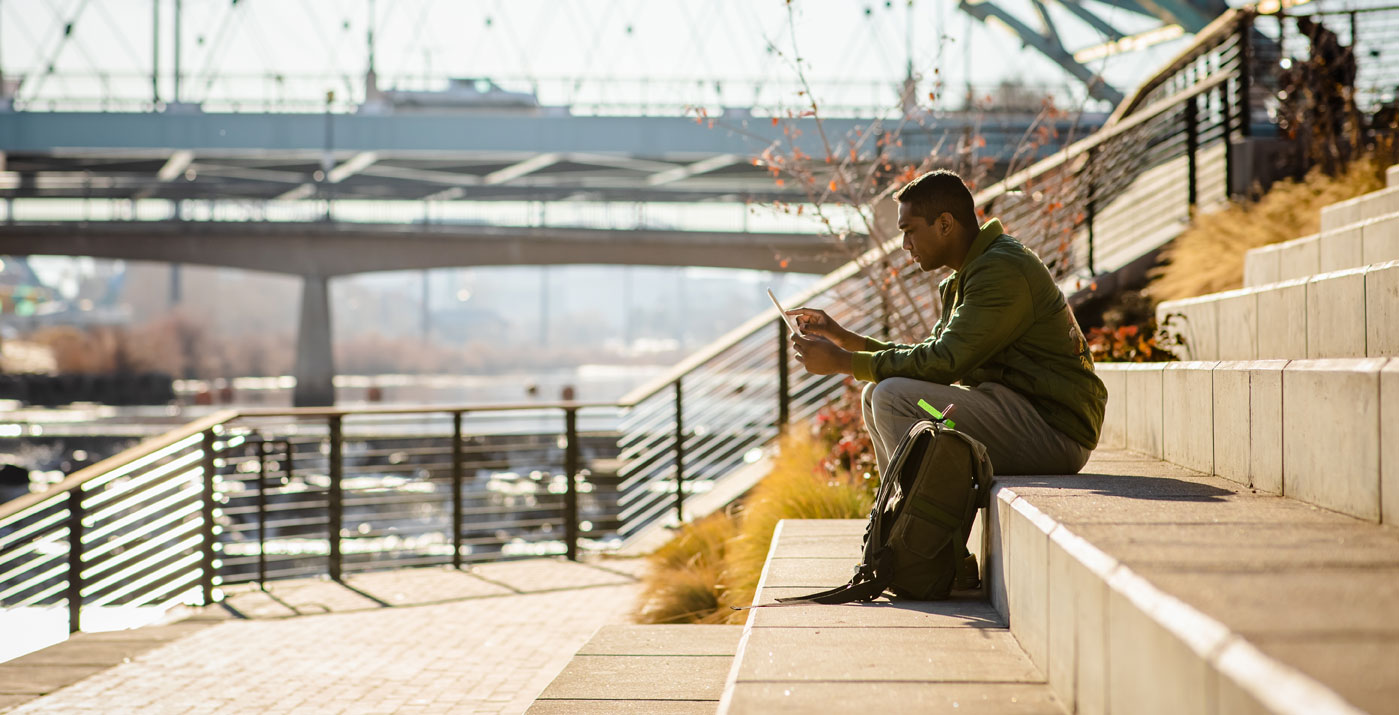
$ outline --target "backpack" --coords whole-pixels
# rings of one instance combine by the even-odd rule
[[[965,559],[972,558],[965,547],[977,509],[986,506],[994,473],[984,445],[940,420],[916,422],[896,447],[880,485],[864,536],[863,559],[851,581],[837,588],[805,596],[777,599],[783,603],[809,603],[832,604],[873,600],[889,589],[897,597],[919,600],[947,599]]]

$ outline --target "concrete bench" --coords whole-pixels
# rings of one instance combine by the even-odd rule
[[[1399,422],[1392,415],[1399,415],[1399,359],[1367,359],[1099,364],[1098,373],[1108,387],[1109,398],[1100,446],[1123,448],[1230,480],[1263,492],[1283,495],[1369,521],[1399,524]]]
[[[1231,360],[1399,356],[1399,260],[1365,267],[1321,274],[1312,277],[1158,304],[1157,320],[1167,332],[1182,336],[1187,344],[1180,356],[1196,360]]]

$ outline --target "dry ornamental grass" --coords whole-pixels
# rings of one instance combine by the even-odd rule
[[[777,522],[783,519],[862,519],[868,516],[877,485],[875,480],[852,476],[844,470],[831,471],[822,465],[830,447],[812,436],[809,427],[794,425],[783,438],[772,470],[732,512],[717,513],[683,527],[673,539],[650,556],[651,568],[643,584],[643,594],[634,620],[640,623],[742,623],[747,613],[729,608],[751,604]]]

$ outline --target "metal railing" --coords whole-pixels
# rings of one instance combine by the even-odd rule
[[[711,78],[689,77],[496,77],[488,79],[497,89],[476,95],[467,93],[453,111],[497,111],[521,113],[555,113],[561,111],[577,116],[688,116],[701,106],[712,116],[735,110],[758,117],[785,116],[787,110],[807,108],[806,87],[794,80],[753,77]],[[183,102],[196,103],[205,112],[262,113],[354,113],[366,105],[366,88],[363,76],[229,73],[211,77],[182,76]],[[138,73],[47,73],[41,68],[9,67],[7,77],[22,76],[12,107],[21,111],[151,112],[167,108],[152,97],[150,75]],[[1085,90],[1074,84],[950,84],[945,88],[924,82],[943,97],[936,108],[943,111],[968,111],[986,105],[1036,111],[1042,98],[1053,97],[1061,106],[1084,101]],[[815,78],[809,89],[824,100],[823,114],[833,117],[874,118],[900,107],[904,90],[902,77],[830,80]],[[379,77],[380,92],[441,92],[449,88],[447,76]]]
[[[221,585],[320,574],[339,580],[358,570],[440,564],[457,566],[483,560],[552,554],[574,557],[615,533],[616,476],[591,470],[615,459],[616,434],[579,420],[579,412],[592,412],[594,422],[612,422],[613,405],[551,404],[345,410],[225,411],[200,420],[75,473],[45,493],[28,495],[0,507],[0,603],[7,607],[66,607],[71,630],[80,629],[82,609],[112,605],[159,606],[184,600],[214,602]],[[473,429],[472,419],[490,421],[492,430]]]
[[[526,430],[492,430],[497,443],[462,423],[470,415],[500,420],[524,406],[478,406],[356,410],[249,411],[211,416],[76,473],[53,489],[0,507],[0,605],[65,605],[76,630],[82,607],[112,603],[159,603],[193,596],[210,603],[221,583],[320,573],[343,579],[353,570],[551,553],[575,557],[605,534],[631,539],[648,527],[684,520],[687,498],[712,488],[739,467],[759,461],[785,424],[810,418],[841,386],[841,379],[795,370],[783,322],[771,312],[753,319],[615,404],[558,403]],[[1149,243],[1156,246],[1178,233],[1194,210],[1227,199],[1234,142],[1250,134],[1253,12],[1231,10],[1128,102],[1107,128],[977,194],[979,209],[1002,217],[1010,232],[1039,253],[1060,280],[1088,282]],[[855,332],[906,341],[927,335],[937,317],[936,279],[896,256],[900,238],[886,239],[787,302],[818,305]],[[579,414],[597,410],[619,412],[622,434],[590,456]],[[534,464],[527,477],[512,469]]]

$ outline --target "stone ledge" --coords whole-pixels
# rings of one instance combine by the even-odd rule
[[[1399,524],[1399,459],[1382,459],[1399,439],[1399,420],[1382,419],[1382,405],[1394,404],[1385,414],[1399,413],[1399,358],[1360,358],[1352,359],[1110,364],[1096,366],[1110,391],[1100,447],[1123,448],[1230,479],[1256,489],[1293,498],[1367,520]]]
[[[1374,218],[1390,215],[1399,211],[1399,188],[1388,187],[1321,208],[1320,227],[1322,233]]]
[[[1170,333],[1185,340],[1180,356],[1196,360],[1233,360],[1309,358],[1399,357],[1399,261],[1389,261],[1248,288],[1162,303],[1157,306],[1157,321]]]
[[[1252,249],[1246,252],[1244,266],[1244,288],[1255,287],[1282,281],[1309,277],[1317,273],[1356,268],[1399,259],[1399,212],[1368,219],[1327,231]]]
[[[601,712],[713,713],[742,634],[740,626],[688,625],[613,625],[600,628],[538,697],[528,713]]]
[[[1315,509],[1294,501],[1256,494],[1231,483],[1130,454],[1103,453],[1094,457],[1083,475],[1004,479],[993,502],[989,577],[991,591],[1007,594],[1011,629],[1029,653],[1043,647],[1051,689],[1078,712],[1187,713],[1200,712],[1357,713],[1357,705],[1378,712],[1394,711],[1399,679],[1384,676],[1399,649],[1399,636],[1387,615],[1399,606],[1399,531]]]

